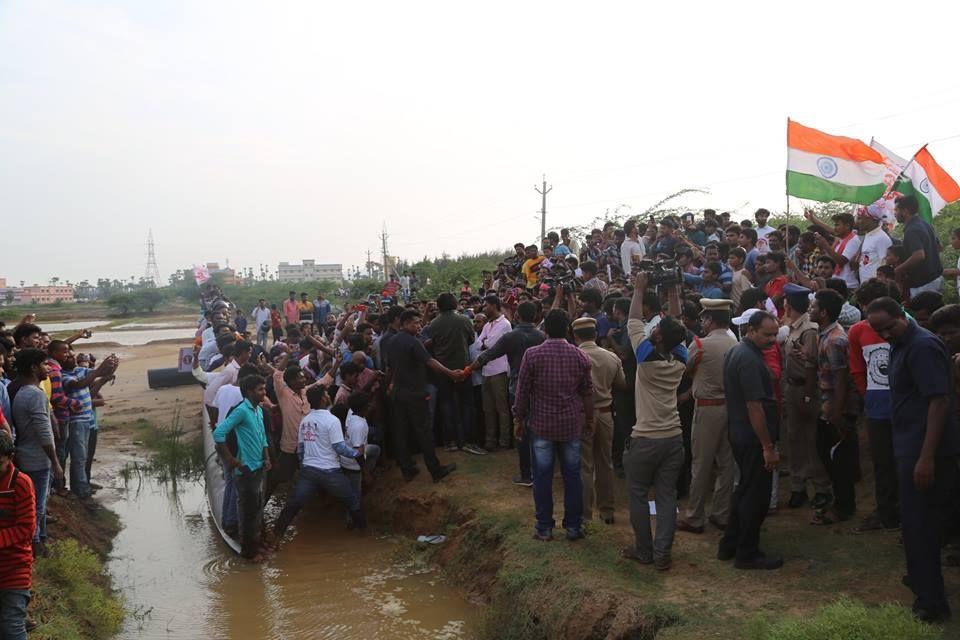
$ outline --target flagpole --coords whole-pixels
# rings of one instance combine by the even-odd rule
[[[925,143],[921,148],[916,151],[909,161],[905,164],[892,184],[888,186],[882,197],[886,197],[903,177],[906,171],[914,162],[917,155],[927,147],[929,143]]]
[[[789,230],[791,225],[790,220],[790,210],[789,189],[787,181],[789,172],[785,171],[785,182],[786,204],[786,210],[787,226],[785,242],[786,253],[789,257],[790,249],[789,237],[790,233]],[[787,121],[787,137],[788,159],[788,168],[789,166],[789,129],[790,119],[788,116]]]

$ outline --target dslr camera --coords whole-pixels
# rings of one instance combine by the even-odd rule
[[[634,265],[631,271],[635,274],[642,272],[647,273],[648,284],[657,285],[673,286],[682,282],[682,274],[681,270],[673,259],[651,260],[645,259]]]

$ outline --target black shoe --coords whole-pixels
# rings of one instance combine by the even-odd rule
[[[822,510],[826,508],[832,501],[833,499],[832,495],[824,493],[817,493],[814,497],[811,504],[815,509]]]
[[[581,528],[577,529],[568,529],[566,532],[566,539],[569,541],[574,541],[582,539],[586,537],[584,530]]]
[[[433,476],[433,482],[436,483],[440,482],[443,478],[447,476],[452,472],[456,470],[457,466],[455,463],[451,463],[440,468]]]
[[[515,485],[527,487],[533,487],[533,482],[531,478],[528,478],[521,475],[513,476],[512,483]]]
[[[615,519],[613,515],[609,515],[611,516],[603,517],[601,518],[602,522],[607,525],[612,525],[615,523]]]
[[[404,470],[402,473],[404,480],[408,482],[412,481],[420,472],[420,468],[415,466],[408,470]]]
[[[918,620],[930,624],[937,624],[945,622],[951,618],[951,611],[949,606],[945,605],[941,607],[928,609],[915,606],[913,608],[913,615]]]
[[[553,540],[552,531],[543,532],[536,530],[533,535],[533,539],[543,542],[548,542]]]
[[[737,569],[744,570],[774,570],[783,567],[783,559],[779,557],[774,557],[770,558],[760,555],[749,561],[742,561],[736,560],[733,566]]]
[[[726,550],[721,547],[718,551],[717,555],[717,559],[721,561],[729,561],[735,558],[736,554],[736,550]]]
[[[796,491],[791,493],[791,496],[787,506],[790,508],[798,508],[804,506],[809,500],[807,493],[804,491],[800,492]]]

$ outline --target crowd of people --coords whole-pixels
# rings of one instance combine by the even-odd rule
[[[723,531],[716,556],[741,570],[778,569],[784,560],[760,545],[763,520],[780,509],[808,509],[812,526],[849,521],[858,533],[900,529],[916,617],[935,622],[950,615],[942,575],[941,547],[956,530],[959,443],[954,363],[960,351],[960,305],[944,305],[943,290],[960,272],[940,264],[941,247],[932,226],[920,218],[913,196],[896,201],[897,229],[874,207],[857,207],[826,222],[807,212],[807,227],[772,226],[766,209],[739,223],[713,211],[603,226],[578,239],[565,229],[534,245],[516,244],[514,253],[483,274],[475,289],[467,281],[430,301],[420,298],[415,274],[395,275],[383,290],[340,310],[323,297],[291,290],[286,300],[241,311],[214,285],[203,287],[203,315],[195,340],[194,375],[204,384],[203,405],[226,477],[221,523],[251,561],[276,548],[304,505],[321,490],[341,503],[347,527],[366,527],[363,498],[395,463],[404,481],[417,481],[422,462],[434,483],[456,471],[455,456],[516,451],[517,474],[503,480],[532,490],[535,539],[554,540],[554,466],[558,460],[563,486],[563,536],[571,542],[585,537],[587,521],[616,522],[615,479],[625,478],[633,543],[620,551],[624,558],[668,572],[675,535]],[[117,370],[114,356],[97,365],[72,352],[71,341],[50,340],[27,318],[0,341],[5,384],[1,385],[0,483],[8,490],[0,500],[32,500],[15,527],[0,526],[1,562],[42,549],[46,494],[62,488],[66,459],[70,457],[70,491],[88,500],[99,389]],[[855,489],[867,458],[873,468],[874,503],[858,506]],[[30,598],[23,582],[7,581],[0,589],[5,612]],[[266,502],[286,495],[273,523],[262,522]],[[781,505],[780,476],[791,485]],[[949,240],[960,249],[960,229]]]
[[[960,305],[944,305],[943,287],[960,272],[940,264],[941,247],[932,226],[920,218],[914,197],[896,200],[897,231],[878,207],[856,207],[825,222],[807,211],[807,227],[770,226],[766,209],[739,223],[713,211],[594,229],[582,239],[551,231],[539,246],[517,243],[514,254],[484,273],[475,291],[469,282],[432,300],[419,299],[408,273],[362,303],[337,311],[322,297],[292,291],[280,310],[263,300],[245,315],[212,288],[197,342],[196,374],[207,384],[204,400],[224,464],[234,470],[224,506],[224,524],[239,535],[246,557],[257,559],[280,538],[308,498],[321,488],[343,504],[349,526],[365,526],[361,489],[371,486],[383,459],[395,460],[405,481],[421,473],[412,455],[418,451],[434,483],[455,471],[454,455],[516,450],[519,464],[512,483],[533,488],[535,539],[552,541],[554,464],[558,460],[564,487],[562,530],[569,541],[584,537],[586,520],[615,521],[614,478],[626,478],[634,543],[620,552],[623,557],[669,571],[675,531],[698,535],[713,527],[723,532],[717,556],[742,570],[777,569],[784,559],[760,548],[763,519],[782,508],[809,509],[811,525],[850,521],[859,511],[855,490],[864,457],[872,461],[875,503],[855,526],[857,532],[901,530],[916,616],[928,621],[950,615],[942,579],[940,549],[956,523],[958,440],[953,358],[960,352]],[[289,497],[267,540],[261,539],[263,505],[281,484],[292,482]],[[780,475],[791,485],[786,505],[780,505]],[[650,519],[651,496],[656,512],[655,530]],[[950,239],[960,249],[960,229]]]
[[[113,380],[120,361],[112,354],[98,364],[93,354],[76,352],[73,347],[77,341],[92,337],[90,330],[81,330],[63,340],[54,339],[34,322],[33,314],[24,317],[11,331],[0,323],[0,637],[21,640],[33,625],[27,616],[27,607],[31,599],[32,569],[35,556],[47,554],[47,522],[55,517],[47,512],[48,498],[54,493],[73,496],[88,509],[99,508],[91,495],[101,487],[90,480],[97,441],[99,412],[105,401],[101,392],[104,385]]]

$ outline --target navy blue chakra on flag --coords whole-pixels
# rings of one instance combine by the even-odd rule
[[[820,157],[817,161],[817,167],[820,174],[826,179],[831,179],[837,175],[838,171],[838,165],[832,158],[826,157]]]

